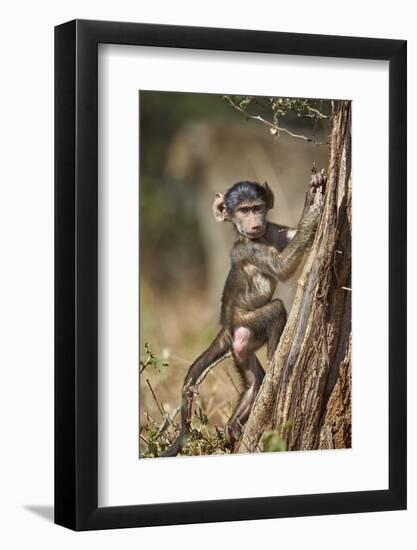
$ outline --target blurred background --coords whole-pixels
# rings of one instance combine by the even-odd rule
[[[327,169],[330,120],[308,119],[288,111],[282,119],[282,126],[295,133],[305,135],[314,142],[292,137],[282,132],[277,135],[266,124],[247,118],[220,95],[141,91],[140,96],[140,368],[140,456],[149,456],[149,426],[160,426],[166,414],[173,414],[180,404],[182,383],[187,370],[193,361],[211,342],[218,330],[221,292],[229,266],[229,252],[233,239],[232,224],[214,222],[211,207],[215,192],[223,192],[234,183],[241,180],[266,181],[275,193],[275,207],[270,213],[269,220],[295,227],[300,217],[313,163],[319,168]],[[209,427],[224,426],[236,401],[241,383],[228,359],[211,371],[200,388],[199,401]],[[276,294],[290,311],[297,279],[297,272],[288,282],[279,284]],[[256,98],[256,114],[272,121],[268,98]],[[319,101],[320,111],[330,113],[330,101]],[[258,354],[261,363],[266,367],[265,353],[261,350]]]

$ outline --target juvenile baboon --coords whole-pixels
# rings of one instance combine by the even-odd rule
[[[223,290],[220,321],[221,329],[208,349],[201,354],[189,368],[183,386],[182,395],[180,435],[162,456],[175,456],[180,452],[191,431],[192,405],[195,392],[210,370],[227,356],[231,355],[244,383],[244,388],[225,430],[229,446],[233,449],[247,420],[264,376],[264,371],[254,353],[266,343],[268,362],[272,358],[285,325],[287,316],[285,308],[280,299],[272,299],[278,280],[285,280],[295,271],[307,247],[312,241],[320,217],[322,190],[326,179],[323,173],[313,173],[306,196],[304,210],[297,228],[293,229],[267,221],[267,212],[274,207],[274,195],[266,182],[262,185],[255,182],[241,181],[229,188],[224,195],[217,193],[213,205],[213,215],[218,222],[229,221],[234,224],[236,234],[231,253],[231,267]]]

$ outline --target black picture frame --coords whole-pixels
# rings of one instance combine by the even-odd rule
[[[406,509],[406,41],[212,28],[201,28],[98,21],[75,20],[55,27],[55,523],[76,530],[85,530],[332,514]],[[211,50],[382,60],[389,60],[389,475],[389,488],[385,490],[254,498],[112,507],[98,507],[98,313],[98,150],[98,45],[103,43]]]

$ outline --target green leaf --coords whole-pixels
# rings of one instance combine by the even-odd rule
[[[282,452],[287,450],[286,442],[281,436],[278,430],[268,431],[264,433],[262,440],[263,447],[262,450],[264,452]]]

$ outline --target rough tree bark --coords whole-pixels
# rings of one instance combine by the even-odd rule
[[[330,161],[327,188],[325,192],[323,212],[313,245],[305,264],[299,280],[295,299],[277,351],[267,370],[263,383],[243,433],[238,452],[251,452],[263,450],[262,437],[266,431],[277,430],[286,443],[288,450],[343,448],[351,447],[351,103],[346,101],[333,102],[332,127],[330,145]]]

